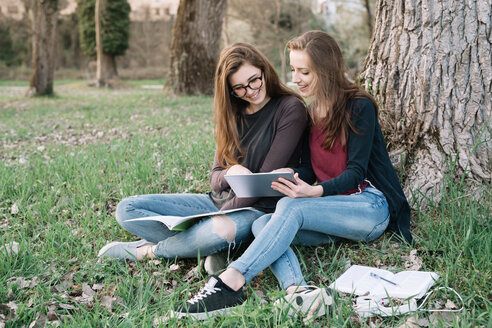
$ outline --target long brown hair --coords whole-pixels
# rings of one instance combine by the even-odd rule
[[[253,45],[245,43],[235,43],[222,50],[218,62],[215,77],[214,110],[215,132],[215,138],[217,149],[217,156],[219,164],[223,167],[228,167],[240,163],[241,159],[244,155],[241,149],[237,126],[238,118],[249,103],[239,98],[232,96],[232,90],[229,84],[229,76],[238,71],[243,64],[247,63],[260,69],[263,73],[263,79],[267,96],[274,97],[285,95],[292,95],[297,97],[302,100],[302,98],[281,82],[274,68],[267,58]]]
[[[309,65],[314,77],[312,84],[314,100],[309,107],[308,111],[315,125],[320,125],[326,134],[326,136],[323,142],[323,147],[328,150],[332,148],[337,137],[344,149],[347,143],[348,128],[352,129],[356,133],[358,133],[352,124],[350,115],[351,109],[347,106],[351,99],[367,97],[372,101],[376,109],[376,116],[378,110],[376,102],[372,96],[354,83],[350,82],[345,75],[345,66],[342,53],[336,41],[328,33],[321,31],[309,31],[299,36],[292,39],[286,44],[289,51],[296,50],[305,51],[309,59]],[[315,112],[321,113],[320,117],[316,117]]]

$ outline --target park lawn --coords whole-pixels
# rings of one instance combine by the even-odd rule
[[[161,90],[133,88],[95,90],[81,82],[62,84],[55,88],[56,97],[25,99],[22,90],[6,90],[3,81],[0,87],[0,245],[17,242],[20,248],[16,256],[0,250],[0,323],[6,321],[5,327],[29,326],[33,322],[45,321],[62,326],[151,327],[156,317],[165,316],[176,303],[199,290],[207,276],[196,259],[123,263],[97,260],[97,251],[110,240],[136,240],[115,223],[114,214],[116,204],[124,197],[136,194],[186,192],[208,192],[208,177],[214,153],[212,99],[208,97],[178,97],[164,94]],[[408,257],[413,248],[400,244],[390,233],[368,244],[346,242],[316,247],[296,247],[307,280],[316,285],[327,286],[342,273],[349,264],[371,265],[398,271],[416,265],[421,270],[438,272],[441,276],[435,285],[455,288],[463,297],[465,309],[458,314],[418,313],[419,324],[435,327],[491,327],[492,298],[491,283],[492,238],[490,219],[490,191],[479,198],[465,192],[467,181],[447,181],[448,188],[441,201],[431,203],[425,211],[416,211],[413,216],[414,235],[417,243],[415,257]],[[212,319],[200,324],[191,320],[169,321],[169,326],[274,327],[303,327],[302,320],[275,313],[271,303],[282,295],[270,270],[266,270],[247,287],[248,302],[242,309],[228,316]],[[354,327],[397,327],[413,317],[359,319],[351,307],[349,297],[341,296],[338,308],[328,316],[315,321],[313,326]],[[425,307],[462,305],[452,293],[440,289]]]

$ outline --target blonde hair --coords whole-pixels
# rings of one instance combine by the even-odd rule
[[[239,98],[235,97],[231,95],[232,90],[229,84],[229,76],[238,71],[243,64],[247,63],[262,70],[266,94],[271,97],[277,97],[283,95],[292,95],[297,97],[302,100],[300,96],[281,82],[273,66],[269,61],[255,46],[245,43],[235,43],[223,49],[220,54],[215,75],[214,112],[215,134],[215,138],[217,149],[217,156],[219,164],[223,167],[228,167],[240,163],[244,155],[241,149],[237,125],[238,119],[248,104],[249,103]]]
[[[377,105],[373,97],[354,83],[350,82],[345,75],[345,66],[342,53],[336,41],[328,33],[321,31],[309,31],[287,42],[287,48],[289,51],[296,50],[304,51],[308,56],[308,64],[314,75],[312,86],[312,90],[314,90],[314,101],[309,107],[308,111],[314,124],[322,127],[323,131],[326,135],[323,145],[325,149],[330,150],[333,146],[337,136],[344,149],[347,143],[348,128],[352,129],[356,133],[358,133],[352,124],[351,119],[351,112],[347,105],[349,100],[357,98],[367,97],[372,101],[376,109],[377,115]],[[321,113],[320,117],[316,117],[315,112]]]

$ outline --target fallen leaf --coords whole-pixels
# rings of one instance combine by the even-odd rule
[[[70,304],[59,303],[58,305],[61,309],[72,310],[76,309],[76,307]]]
[[[13,277],[7,282],[7,286],[14,285],[12,284],[17,284],[20,289],[26,288],[30,286],[31,282],[30,280],[27,280],[23,277],[16,277],[18,278]]]
[[[83,295],[86,294],[87,296],[91,296],[91,297],[95,295],[97,293],[87,284],[82,284],[82,289]]]
[[[12,203],[11,210],[11,214],[13,214],[14,215],[19,213],[19,209],[17,204],[15,202],[13,205]]]
[[[422,260],[417,255],[417,250],[415,249],[413,249],[410,253],[408,257],[407,256],[403,256],[404,260],[405,258],[406,260],[404,264],[406,269],[409,270],[418,271],[422,266]]]
[[[175,264],[171,264],[173,265],[170,265],[168,271],[169,269],[169,272],[175,271],[179,269],[179,265]]]
[[[418,328],[422,327],[418,324],[418,317],[416,316],[410,316],[405,322],[405,323],[397,327],[398,328]]]
[[[19,245],[17,242],[13,241],[9,243],[4,245],[5,246],[0,247],[0,253],[6,252],[7,255],[12,256],[13,254],[18,255]]]
[[[456,313],[446,312],[433,312],[429,317],[429,321],[432,325],[433,326],[448,327],[452,326],[452,324],[457,315]]]
[[[458,309],[458,307],[455,303],[448,299],[447,300],[445,306],[446,309]]]
[[[113,297],[106,295],[102,297],[101,301],[101,305],[107,309],[107,310],[111,312],[112,310],[113,301]]]
[[[53,321],[57,319],[58,317],[58,316],[55,310],[51,309],[50,309],[47,314],[47,318],[49,321]]]
[[[105,285],[103,284],[94,284],[92,287],[92,289],[97,291],[103,289]]]
[[[193,278],[199,278],[200,276],[200,270],[199,266],[196,266],[186,273],[183,277],[183,281],[187,281]]]
[[[10,302],[6,304],[0,304],[0,313],[4,315],[6,315],[5,316],[7,320],[10,319],[15,318],[18,306],[17,305],[15,302]]]
[[[45,326],[47,319],[45,315],[41,313],[38,313],[36,318],[29,326],[29,328],[40,328]]]

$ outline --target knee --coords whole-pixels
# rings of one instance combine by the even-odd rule
[[[117,222],[121,225],[127,220],[133,218],[128,213],[134,209],[132,202],[132,197],[128,197],[123,199],[123,200],[119,202],[116,208],[116,212],[115,214]]]
[[[296,199],[288,197],[283,197],[278,201],[275,212],[286,211],[286,210],[290,211],[294,206]]]
[[[267,214],[262,216],[253,222],[252,227],[252,232],[255,237],[259,235],[259,234],[263,229],[269,221],[271,214]]]
[[[237,232],[236,225],[230,217],[226,215],[218,215],[212,217],[212,232],[218,235],[222,238],[226,240],[230,243],[234,241]]]

